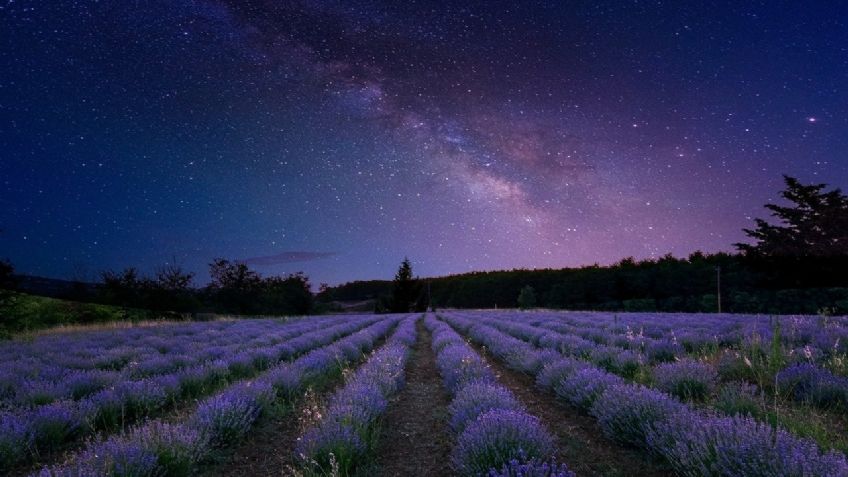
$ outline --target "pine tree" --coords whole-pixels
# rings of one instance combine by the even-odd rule
[[[780,223],[773,224],[759,218],[755,219],[756,229],[743,229],[747,235],[755,240],[754,244],[738,243],[734,245],[746,255],[766,257],[800,257],[804,256],[827,257],[844,256],[848,255],[848,198],[838,189],[825,192],[826,184],[803,185],[796,178],[785,176],[786,189],[780,194],[793,205],[787,206],[771,204],[764,205]]]
[[[394,279],[391,306],[391,311],[395,313],[406,313],[410,311],[417,298],[417,281],[413,277],[413,273],[411,263],[409,259],[405,257],[398,269]]]

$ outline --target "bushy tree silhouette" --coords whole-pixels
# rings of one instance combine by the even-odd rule
[[[792,204],[785,206],[770,204],[764,205],[780,223],[774,225],[763,219],[755,219],[756,227],[752,229],[743,229],[745,233],[755,240],[754,244],[738,243],[734,246],[747,255],[766,257],[832,257],[848,255],[848,199],[839,188],[825,192],[826,184],[803,185],[795,177],[783,176],[787,188],[780,194]]]
[[[406,313],[412,310],[418,298],[418,281],[414,278],[410,260],[405,257],[398,269],[393,282],[390,310],[395,313]]]

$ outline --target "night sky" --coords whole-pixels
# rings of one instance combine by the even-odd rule
[[[421,277],[477,270],[608,264],[627,256],[640,258],[731,250],[753,218],[767,215],[761,205],[778,197],[783,173],[848,189],[848,8],[844,2],[494,2],[274,0],[0,0],[0,255],[10,258],[20,272],[67,278],[94,277],[98,270],[134,266],[148,272],[174,258],[206,282],[206,264],[218,256],[245,261],[265,275],[304,270],[315,283],[391,277],[406,254]]]

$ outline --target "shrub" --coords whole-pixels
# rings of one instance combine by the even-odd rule
[[[464,344],[454,344],[445,346],[440,352],[437,358],[437,364],[442,374],[446,386],[451,392],[455,392],[466,384],[475,381],[493,381],[493,376],[491,371],[479,357]]]
[[[24,458],[27,451],[32,445],[31,438],[31,434],[28,430],[27,422],[16,415],[8,413],[0,415],[0,469],[11,467]]]
[[[637,447],[646,447],[646,437],[649,431],[655,427],[657,423],[669,417],[686,409],[684,405],[665,394],[656,390],[637,385],[620,384],[608,387],[595,401],[591,408],[590,413],[596,417],[603,432],[606,436],[614,440]]]
[[[848,378],[836,376],[827,370],[808,363],[793,365],[777,373],[776,382],[779,390],[791,396],[798,401],[807,402],[822,408],[845,408],[848,403]]]
[[[573,374],[554,385],[554,389],[558,397],[573,405],[583,411],[588,411],[598,396],[611,386],[623,384],[624,380],[620,377],[597,368],[592,367],[579,370]]]
[[[494,409],[502,409],[519,411],[524,410],[522,406],[508,390],[502,386],[494,383],[478,382],[480,383],[470,383],[459,390],[449,407],[450,425],[454,432],[461,433],[469,423],[474,421],[482,414]]]
[[[714,405],[715,408],[728,415],[748,415],[754,417],[760,417],[762,413],[759,389],[755,385],[746,383],[731,382],[724,385],[719,389]]]
[[[649,343],[646,347],[645,353],[649,360],[653,363],[671,362],[684,354],[684,348],[679,344],[669,340],[658,340]]]
[[[475,421],[467,426],[465,430],[459,437],[452,456],[452,461],[457,472],[464,476],[476,476],[487,473],[492,469],[500,468],[522,453],[528,459],[541,459],[552,455],[554,447],[553,439],[536,418],[524,412],[498,409],[490,411],[482,415]]]
[[[203,402],[194,414],[195,424],[202,434],[204,438],[217,445],[227,444],[241,438],[250,428],[253,423],[259,416],[264,408],[273,398],[273,392],[270,386],[264,386],[257,383],[250,383],[238,386],[224,393],[215,396]]]
[[[538,460],[533,460],[527,461],[523,456],[518,459],[513,459],[497,470],[491,469],[486,477],[575,477],[574,473],[568,470],[565,464],[558,465],[554,462],[545,462]]]
[[[587,367],[585,363],[575,359],[566,357],[549,363],[540,370],[536,377],[536,384],[540,387],[546,389],[551,389],[557,384],[564,379],[580,369]]]
[[[695,477],[705,477],[734,475],[755,476],[848,476],[848,467],[844,455],[836,452],[822,454],[812,440],[798,438],[781,429],[777,429],[748,417],[715,417],[686,412],[673,415],[649,428],[647,440],[652,450],[665,458],[679,475]]]
[[[681,399],[700,401],[705,399],[715,388],[718,378],[717,373],[713,367],[708,364],[691,360],[682,360],[677,362],[661,364],[655,367],[653,371],[656,387],[660,390],[676,396]]]
[[[358,461],[367,453],[368,447],[354,428],[349,424],[333,420],[324,420],[321,425],[310,428],[307,432],[297,443],[295,450],[296,454],[308,465],[317,466],[324,471],[329,471],[331,466],[331,459],[340,466],[341,475],[347,475],[352,468],[354,462]]]
[[[202,434],[192,427],[183,425],[175,425],[158,421],[154,421],[134,431],[133,437],[141,443],[145,449],[153,452],[156,456],[159,469],[166,475],[172,477],[181,477],[191,475],[194,466],[205,454],[209,442]]]

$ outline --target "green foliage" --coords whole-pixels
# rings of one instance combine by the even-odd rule
[[[193,288],[193,274],[184,271],[177,265],[169,265],[158,270],[153,278],[143,277],[135,268],[128,268],[120,272],[107,271],[102,274],[102,283],[99,288],[99,297],[103,302],[121,307],[142,308],[163,312],[198,312],[202,310],[247,315],[302,315],[312,312],[313,300],[308,277],[300,272],[282,276],[263,277],[244,263],[217,258],[210,265],[211,284],[204,289]]]
[[[535,307],[537,302],[536,295],[535,291],[532,286],[528,285],[521,289],[517,301],[519,308],[526,310],[526,309],[530,309]]]
[[[825,192],[826,184],[802,185],[795,177],[783,176],[787,188],[780,194],[790,203],[789,207],[772,204],[764,205],[780,223],[774,225],[762,219],[755,219],[756,229],[743,229],[747,235],[755,240],[754,244],[735,244],[742,252],[756,256],[799,257],[811,256],[824,257],[845,256],[848,249],[848,196],[843,195],[839,189]]]
[[[820,309],[833,306],[837,314],[848,312],[848,260],[806,258],[807,277],[798,281],[798,264],[791,260],[773,259],[768,270],[760,269],[761,261],[738,255],[694,253],[687,258],[664,257],[657,260],[629,261],[605,267],[597,265],[571,269],[476,272],[430,279],[432,302],[444,307],[469,308],[515,308],[522,288],[528,285],[534,288],[538,305],[553,308],[621,311],[715,312],[717,308],[715,266],[722,268],[722,311],[736,313],[791,314],[814,314]],[[362,301],[392,294],[393,281],[359,281],[325,289],[319,296],[319,301]]]
[[[7,336],[13,333],[30,331],[55,326],[63,325],[92,324],[116,321],[138,321],[156,318],[154,313],[145,310],[121,308],[107,305],[74,302],[13,292],[9,295],[13,298],[0,308],[0,334]]]
[[[420,290],[420,286],[417,279],[414,278],[411,263],[408,258],[404,258],[399,267],[394,279],[392,286],[392,296],[389,305],[389,311],[396,313],[406,313],[416,308],[416,304]]]

